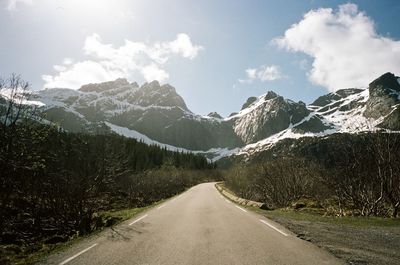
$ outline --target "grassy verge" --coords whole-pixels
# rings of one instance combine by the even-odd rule
[[[4,245],[0,244],[0,264],[14,264],[18,265],[27,264],[33,264],[56,252],[59,252],[83,240],[96,235],[109,228],[109,227],[101,227],[101,228],[94,230],[89,234],[72,238],[66,242],[54,244],[50,244],[38,243],[28,248],[24,246],[10,245]],[[116,220],[109,226],[113,226],[132,218],[139,214],[156,206],[174,197],[169,197],[171,198],[161,200],[145,207],[106,211],[95,213],[99,216],[106,220]]]
[[[360,227],[368,227],[372,226],[387,227],[395,227],[400,226],[400,219],[385,218],[379,217],[353,217],[349,216],[343,217],[325,216],[318,213],[319,212],[313,213],[311,209],[294,210],[292,209],[279,209],[271,211],[267,211],[259,209],[252,207],[254,211],[255,211],[273,219],[280,218],[287,218],[299,221],[318,222],[322,222],[339,225],[348,225]]]
[[[400,264],[400,225],[400,219],[376,217],[356,217],[348,216],[342,217],[326,216],[324,210],[320,208],[306,208],[296,209],[290,208],[271,210],[263,210],[256,207],[241,205],[243,207],[260,214],[282,225],[304,240],[309,241],[349,264],[355,264],[359,265],[370,264],[386,264],[395,265]]]

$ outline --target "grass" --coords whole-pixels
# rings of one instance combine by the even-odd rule
[[[9,256],[9,264],[34,264],[48,256],[54,253],[62,251],[67,248],[83,240],[96,235],[108,228],[104,228],[102,229],[94,230],[89,234],[77,237],[67,241],[67,242],[49,245],[38,243],[37,246],[38,250],[34,252],[30,253],[21,253]],[[125,209],[121,210],[99,212],[96,214],[101,215],[105,218],[109,218],[112,217],[120,219],[115,225],[117,225],[124,221],[128,220],[145,211],[158,205],[163,203],[168,200],[174,197],[169,197],[171,198],[161,200],[154,203],[145,207]],[[6,246],[0,244],[0,248],[5,248],[10,247],[10,245]],[[0,263],[4,262],[0,257]]]
[[[349,225],[357,227],[371,227],[375,226],[382,227],[400,227],[400,218],[395,219],[391,218],[376,217],[346,216],[341,217],[329,216],[325,216],[321,209],[308,208],[304,208],[300,210],[296,210],[289,208],[285,208],[273,210],[263,210],[259,208],[250,206],[241,205],[241,206],[265,216],[273,220],[276,220],[280,218],[290,219],[292,220],[310,222],[320,222],[333,224],[338,225]],[[223,183],[217,183],[218,186],[222,188],[226,191],[234,195],[234,193],[223,185]],[[230,198],[226,197],[226,198],[230,200]],[[232,202],[237,203],[235,202],[231,200]]]
[[[325,216],[317,213],[313,213],[302,210],[284,209],[279,209],[271,211],[268,211],[253,207],[248,207],[252,210],[272,219],[283,218],[299,221],[318,222],[328,223],[338,225],[349,225],[359,227],[371,227],[375,226],[382,227],[400,227],[400,219],[387,218],[377,217],[361,217],[347,216],[341,217],[329,216]]]
[[[105,218],[109,217],[113,217],[121,219],[119,223],[132,218],[133,217],[141,213],[142,212],[154,207],[172,198],[171,196],[171,198],[158,201],[150,205],[144,207],[138,208],[134,208],[119,210],[115,210],[100,212],[97,214],[104,216]]]

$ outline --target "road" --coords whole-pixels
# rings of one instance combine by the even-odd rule
[[[86,264],[158,264],[162,265],[173,264],[247,264],[251,265],[262,264],[320,264],[342,264],[339,260],[308,242],[301,240],[284,228],[260,215],[245,209],[227,200],[221,196],[212,183],[205,183],[196,186],[176,197],[110,229],[84,240],[61,252],[49,257],[40,264]]]

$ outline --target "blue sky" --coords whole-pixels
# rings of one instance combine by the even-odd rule
[[[309,103],[318,96],[345,87],[364,87],[376,77],[388,71],[400,74],[400,31],[399,25],[400,1],[306,1],[206,0],[202,1],[174,0],[165,1],[91,0],[0,0],[0,74],[6,76],[13,72],[20,73],[36,90],[48,86],[64,86],[76,88],[82,83],[103,81],[121,76],[141,84],[147,80],[156,79],[174,86],[192,111],[201,114],[216,111],[224,116],[238,110],[249,96],[258,96],[271,89],[284,97]]]

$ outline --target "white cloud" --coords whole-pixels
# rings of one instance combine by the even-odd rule
[[[373,20],[364,13],[359,11],[356,4],[344,4],[336,11],[330,8],[321,8],[307,12],[301,21],[291,26],[282,37],[278,38],[273,41],[278,46],[293,52],[302,52],[312,57],[313,61],[308,75],[311,82],[325,87],[332,91],[343,88],[352,87],[361,87],[366,86],[375,78],[386,72],[400,72],[400,42],[380,35],[376,32]]]
[[[164,70],[158,67],[159,66],[153,63],[154,64],[151,64],[142,68],[141,71],[141,72],[146,80],[150,81],[151,80],[165,80],[169,78],[169,74]]]
[[[263,82],[270,81],[278,80],[283,78],[284,77],[281,72],[279,66],[273,65],[267,66],[263,65],[258,68],[249,68],[245,70],[246,74],[246,79],[238,79],[239,83],[246,84],[252,83],[255,80],[259,80]]]
[[[73,62],[74,61],[70,58],[64,58],[63,63],[65,65],[71,65]]]
[[[42,78],[45,82],[45,87],[50,88],[58,87],[61,88],[72,88],[76,89],[81,87],[84,84],[100,82],[110,80],[114,80],[122,76],[123,73],[116,69],[110,69],[106,67],[102,64],[97,62],[88,60],[89,61],[84,61],[73,64],[72,66],[61,71],[55,76],[47,75],[42,75]]]
[[[83,84],[108,81],[121,77],[131,79],[134,74],[139,74],[147,81],[157,80],[163,82],[169,78],[169,74],[164,68],[164,64],[173,56],[177,56],[189,59],[194,59],[203,48],[202,46],[193,44],[190,38],[187,34],[182,33],[177,35],[175,40],[167,42],[157,42],[152,44],[141,42],[133,42],[127,39],[121,47],[115,47],[110,44],[104,44],[99,34],[93,34],[87,37],[83,46],[83,50],[88,59],[84,61],[76,62],[69,58],[65,58],[62,65],[55,65],[53,68],[58,72],[54,75],[43,75],[42,78],[45,82],[44,87],[67,87],[77,89]]]
[[[28,4],[26,5],[31,5],[33,4],[33,0],[8,0],[7,4],[7,8],[10,12],[11,11],[17,10],[17,4],[19,3]]]
[[[203,50],[203,47],[197,45],[193,45],[189,36],[181,33],[182,34],[178,34],[176,40],[173,41],[169,43],[169,48],[173,53],[178,54],[179,54],[185,58],[193,59],[197,56],[199,51]]]

